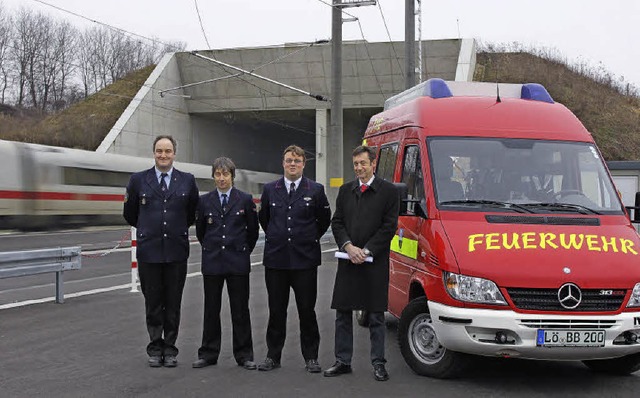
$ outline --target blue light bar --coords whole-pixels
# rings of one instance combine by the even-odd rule
[[[545,88],[541,85],[536,83],[518,84],[503,83],[479,82],[447,81],[437,78],[433,78],[402,92],[386,100],[383,106],[385,110],[392,108],[420,97],[430,97],[434,99],[454,97],[497,97],[499,93],[501,98],[514,98],[545,102],[553,104],[553,100]]]
[[[437,78],[433,78],[424,82],[402,92],[386,100],[384,104],[384,109],[386,110],[419,97],[430,97],[434,99],[452,97],[453,95],[446,82],[442,79]]]
[[[550,95],[547,91],[544,86],[536,83],[528,83],[522,85],[521,94],[521,98],[531,100],[541,101],[554,104],[554,102]]]
[[[453,96],[447,84],[444,80],[437,78],[433,78],[426,81],[426,84],[423,92],[423,96],[428,96],[434,98],[444,98]]]

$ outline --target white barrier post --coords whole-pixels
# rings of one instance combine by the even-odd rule
[[[131,288],[130,292],[138,292],[137,283],[137,249],[136,228],[131,226]]]

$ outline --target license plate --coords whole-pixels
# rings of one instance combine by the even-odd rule
[[[603,347],[605,344],[605,330],[566,330],[540,329],[537,332],[536,346],[553,347]]]

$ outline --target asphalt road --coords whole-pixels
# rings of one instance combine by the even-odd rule
[[[0,280],[0,397],[194,397],[199,396],[234,397],[406,397],[429,396],[452,397],[578,397],[636,397],[640,388],[640,372],[628,377],[617,377],[595,374],[578,362],[554,362],[495,359],[479,359],[463,378],[455,380],[439,380],[417,376],[406,366],[397,346],[396,320],[387,315],[387,365],[391,378],[386,382],[374,381],[368,358],[369,342],[367,329],[357,328],[354,338],[355,348],[352,374],[331,378],[306,373],[301,355],[295,306],[290,306],[287,339],[283,353],[282,368],[269,372],[247,371],[236,365],[231,353],[230,319],[226,300],[223,306],[223,344],[218,365],[202,369],[192,369],[190,364],[195,359],[201,336],[202,310],[202,284],[199,271],[200,247],[193,243],[183,303],[182,325],[178,345],[180,349],[179,366],[174,369],[147,367],[145,349],[147,343],[142,294],[130,292],[130,251],[119,249],[101,257],[84,257],[81,270],[65,273],[66,302],[59,305],[47,300],[54,295],[53,274]],[[90,248],[113,248],[127,229],[110,229],[44,234],[0,235],[0,251],[81,244],[86,255]],[[321,337],[320,362],[324,369],[333,363],[334,312],[329,308],[336,263],[333,257],[334,244],[327,240],[323,245],[323,264],[320,268],[317,311]],[[256,361],[262,360],[266,354],[265,335],[267,320],[267,301],[261,257],[261,248],[257,248],[252,261],[256,263],[251,274],[252,293],[250,300]],[[40,304],[22,305],[24,300],[45,300]],[[105,252],[92,252],[91,256],[98,256]]]

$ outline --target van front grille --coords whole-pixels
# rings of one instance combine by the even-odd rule
[[[608,329],[616,325],[617,321],[615,320],[589,319],[522,319],[519,320],[521,325],[529,328],[540,329]]]
[[[602,289],[584,289],[580,291],[582,295],[580,304],[575,309],[565,309],[560,303],[558,296],[558,289],[540,289],[518,288],[507,288],[508,293],[516,308],[524,310],[550,311],[569,312],[610,312],[617,311],[621,306],[624,300],[626,294],[626,290],[614,289],[610,290]]]

